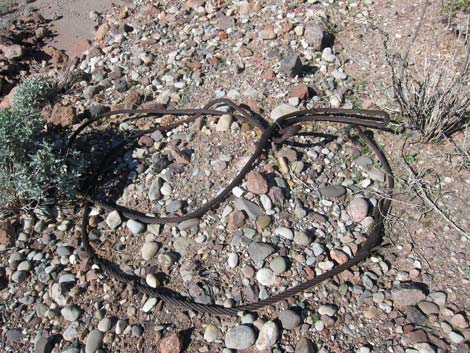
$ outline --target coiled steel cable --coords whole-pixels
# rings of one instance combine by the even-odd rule
[[[102,271],[116,280],[133,286],[137,291],[162,300],[170,305],[213,315],[235,315],[241,311],[256,311],[298,294],[334,276],[366,259],[371,253],[373,248],[380,244],[384,221],[391,204],[390,200],[394,185],[391,168],[384,154],[366,133],[363,128],[383,129],[389,124],[389,117],[387,113],[380,111],[333,109],[311,109],[288,114],[281,117],[267,128],[246,109],[227,99],[220,99],[209,102],[203,109],[144,109],[111,111],[100,115],[83,124],[71,137],[69,144],[71,146],[79,134],[86,127],[106,117],[119,114],[182,115],[191,115],[191,117],[167,126],[160,126],[145,131],[146,134],[156,130],[168,131],[182,124],[194,121],[203,115],[221,115],[226,113],[219,110],[210,108],[221,104],[226,105],[233,109],[235,117],[250,122],[261,130],[262,134],[251,157],[229,185],[214,198],[195,211],[179,217],[155,217],[108,202],[94,199],[89,194],[85,198],[82,220],[82,244],[93,263],[99,266]],[[107,210],[117,210],[126,218],[136,219],[147,224],[157,224],[178,223],[189,219],[202,217],[207,211],[221,203],[230,193],[233,188],[241,183],[247,173],[253,169],[253,165],[261,156],[264,150],[269,148],[271,143],[282,143],[300,131],[299,123],[305,123],[323,121],[341,123],[357,131],[358,135],[376,155],[386,176],[386,184],[385,197],[380,200],[374,210],[374,223],[367,239],[353,257],[346,262],[310,280],[271,297],[254,303],[228,308],[217,305],[209,305],[197,303],[164,287],[150,288],[141,277],[125,273],[115,264],[97,255],[90,243],[87,230],[89,211],[92,204]],[[91,180],[92,184],[97,182],[98,173]],[[105,159],[112,159],[112,155],[108,154]],[[144,133],[137,133],[134,138]]]

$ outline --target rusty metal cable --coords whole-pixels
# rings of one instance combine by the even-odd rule
[[[333,109],[324,108],[305,110],[285,115],[266,128],[267,123],[261,121],[252,114],[249,109],[238,105],[227,99],[220,99],[209,102],[203,109],[144,109],[111,111],[98,116],[80,126],[71,137],[69,144],[71,146],[79,134],[88,126],[107,117],[119,114],[142,114],[159,116],[168,115],[189,115],[190,117],[169,125],[146,130],[147,134],[157,130],[168,131],[182,124],[194,121],[198,118],[207,115],[221,115],[227,112],[210,108],[221,104],[231,107],[235,118],[247,121],[261,130],[262,134],[250,159],[223,191],[198,209],[185,215],[176,217],[153,217],[138,211],[127,208],[108,201],[94,199],[90,194],[85,195],[82,220],[82,245],[92,261],[105,273],[116,280],[133,286],[137,291],[159,299],[174,306],[209,314],[220,315],[235,315],[241,311],[256,311],[303,292],[325,280],[330,278],[366,259],[371,253],[373,248],[380,245],[384,219],[389,211],[394,183],[391,168],[382,151],[366,133],[365,128],[383,129],[389,124],[389,117],[387,113],[380,111]],[[345,124],[351,129],[357,131],[358,135],[375,154],[379,161],[386,176],[385,197],[380,200],[374,210],[374,223],[367,239],[353,257],[346,262],[312,279],[269,298],[254,303],[228,308],[217,305],[209,305],[197,303],[165,287],[150,288],[141,277],[126,273],[115,264],[99,256],[91,245],[87,229],[90,208],[93,204],[106,210],[117,210],[126,218],[135,219],[147,224],[158,224],[177,223],[190,219],[202,217],[207,211],[218,205],[230,194],[232,189],[241,183],[248,172],[252,170],[255,162],[262,156],[262,152],[270,148],[271,143],[281,144],[301,131],[300,123],[304,124],[316,121],[324,121]],[[90,178],[90,184],[96,183],[99,173]],[[109,153],[104,157],[108,162],[116,156]],[[135,138],[143,134],[138,133],[131,136]]]

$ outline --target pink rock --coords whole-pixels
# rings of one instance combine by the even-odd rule
[[[350,203],[348,207],[348,212],[353,222],[359,222],[363,220],[367,215],[369,210],[369,205],[367,200],[361,197],[358,197],[353,199]]]
[[[53,106],[52,112],[48,120],[48,124],[55,126],[65,127],[69,127],[73,125],[75,118],[75,112],[73,106],[64,106],[58,103]]]
[[[255,194],[259,195],[264,194],[268,192],[268,185],[264,177],[259,173],[255,171],[251,171],[253,172],[248,173],[246,177],[246,186],[249,191]]]
[[[179,333],[174,333],[162,339],[161,340],[159,345],[160,351],[162,353],[180,353],[182,350],[183,346],[183,342],[182,338],[177,334]]]
[[[227,227],[230,232],[233,232],[239,229],[243,224],[245,220],[245,216],[243,212],[242,211],[234,210],[228,217],[228,222]]]

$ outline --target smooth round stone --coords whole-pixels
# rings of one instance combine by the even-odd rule
[[[88,353],[95,353],[101,346],[103,341],[103,337],[104,337],[103,333],[98,330],[92,330],[88,335],[86,339],[85,352]]]
[[[152,288],[157,288],[160,284],[159,280],[157,278],[153,273],[150,273],[146,275],[146,281],[147,285],[148,285]]]
[[[349,204],[347,210],[353,222],[360,222],[367,216],[369,209],[369,205],[367,200],[361,197],[355,197]]]
[[[164,183],[160,190],[161,194],[165,196],[169,196],[171,195],[173,190],[172,189],[169,183]]]
[[[254,276],[255,272],[252,266],[247,266],[242,269],[243,275],[247,278],[252,278]]]
[[[272,286],[274,282],[274,275],[272,270],[265,268],[263,268],[259,270],[256,275],[256,278],[259,283],[264,286]]]
[[[218,329],[216,325],[210,324],[206,327],[204,334],[204,339],[208,342],[214,342],[217,338],[219,330]]]
[[[158,298],[149,298],[145,303],[142,308],[142,311],[146,313],[148,313],[156,304],[158,300],[156,299]]]
[[[131,331],[133,336],[136,337],[141,337],[144,332],[144,330],[142,326],[140,325],[133,325]]]
[[[337,311],[338,310],[336,306],[327,304],[325,305],[321,305],[318,310],[318,313],[321,315],[325,315],[330,317],[334,315]]]
[[[130,231],[134,234],[138,234],[144,231],[145,227],[146,226],[142,223],[138,221],[130,219],[130,220],[127,221],[127,226]]]
[[[78,306],[74,305],[68,305],[63,308],[62,307],[61,313],[64,318],[68,321],[72,322],[77,321],[81,314],[81,310]]]
[[[280,256],[275,258],[270,262],[270,267],[275,274],[280,274],[286,271],[287,269],[287,260],[283,257]]]
[[[127,328],[128,324],[127,320],[119,319],[116,324],[116,328],[115,331],[117,335],[118,335],[122,334],[125,329]]]
[[[228,114],[225,114],[220,117],[216,126],[216,131],[221,132],[227,131],[230,130],[230,127],[232,123],[232,115]]]
[[[281,322],[283,328],[286,329],[293,329],[299,326],[301,322],[301,318],[299,314],[293,310],[287,309],[288,310],[283,310],[279,315],[279,319]]]
[[[112,322],[110,318],[106,317],[99,321],[98,326],[97,325],[98,330],[104,333],[110,330],[112,325]]]
[[[147,261],[153,258],[158,251],[159,250],[159,246],[158,243],[151,241],[152,242],[147,242],[143,244],[141,251],[141,255],[144,260]]]
[[[58,255],[63,257],[68,256],[70,256],[72,253],[69,247],[63,246],[61,246],[57,248],[57,253]]]
[[[20,263],[17,268],[18,271],[23,271],[27,272],[31,270],[31,263],[28,261],[24,261]]]
[[[242,326],[237,326],[229,329],[225,336],[225,344],[226,348],[233,349],[240,349],[238,350],[247,349],[255,343],[256,337],[254,330],[250,327],[245,325],[240,325]]]
[[[342,196],[346,193],[346,189],[343,186],[339,185],[327,185],[329,186],[322,187],[318,190],[321,196],[326,199],[338,198]]]
[[[231,268],[235,268],[238,264],[239,258],[237,254],[235,253],[231,253],[228,258],[228,260],[227,262],[229,267]]]
[[[291,229],[284,227],[280,227],[275,230],[275,234],[278,235],[283,238],[290,240],[292,240],[294,236],[293,232]]]
[[[12,274],[11,278],[13,282],[17,283],[21,283],[25,281],[27,277],[27,272],[23,271],[16,271]]]
[[[275,345],[278,340],[280,335],[280,331],[277,325],[272,321],[267,321],[263,326],[260,331],[257,339],[255,344],[257,349],[261,351],[266,350]]]
[[[262,231],[263,230],[268,227],[271,223],[271,217],[267,215],[261,215],[257,220],[257,228]]]
[[[294,233],[294,237],[293,240],[295,244],[302,246],[308,246],[312,241],[312,239],[306,232],[302,231],[297,231]]]

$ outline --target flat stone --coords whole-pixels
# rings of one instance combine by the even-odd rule
[[[254,330],[250,327],[245,325],[240,326],[232,327],[227,332],[225,336],[225,346],[230,349],[235,349],[239,350],[246,349],[253,345],[255,343],[256,337]]]
[[[451,342],[455,344],[460,344],[465,338],[464,336],[459,333],[455,331],[451,331],[448,336]]]
[[[184,230],[199,226],[200,220],[199,218],[195,218],[187,220],[181,222],[177,225],[180,230]]]
[[[419,353],[436,353],[437,351],[434,346],[429,343],[425,342],[421,342],[423,343],[417,343],[413,345],[414,348],[418,350]]]
[[[439,307],[437,304],[427,301],[423,301],[418,303],[418,308],[425,314],[429,316],[429,315],[434,314],[438,314],[439,312]]]
[[[321,315],[325,315],[331,317],[336,313],[338,309],[335,305],[326,304],[324,305],[320,305],[318,312]]]
[[[86,339],[85,352],[88,353],[95,353],[101,346],[103,341],[103,337],[104,337],[103,333],[98,330],[92,330],[88,335]]]
[[[273,109],[270,114],[270,118],[274,121],[287,114],[297,112],[299,109],[296,107],[289,104],[281,104]]]
[[[246,181],[245,179],[247,189],[251,192],[258,195],[265,194],[268,192],[268,185],[265,178],[259,173],[255,171],[252,171],[246,175]]]
[[[323,46],[324,36],[324,29],[322,25],[318,23],[307,23],[305,26],[303,36],[305,40],[310,46],[314,51],[318,51],[322,50]]]
[[[19,341],[23,338],[23,334],[21,330],[17,329],[9,329],[6,333],[5,338],[6,336],[6,341],[11,344]]]
[[[447,298],[447,294],[444,292],[434,292],[429,294],[428,299],[429,299],[435,303],[440,306],[444,306],[446,303]]]
[[[252,202],[242,198],[239,198],[234,201],[234,208],[240,211],[245,211],[250,219],[255,219],[263,214],[262,210],[259,206]]]
[[[403,282],[391,290],[392,298],[394,304],[397,308],[401,308],[415,305],[419,302],[425,299],[426,295],[422,287],[418,283],[412,282]]]
[[[293,231],[291,229],[284,227],[279,227],[277,228],[276,228],[274,233],[279,236],[286,239],[291,240],[293,239],[294,235]]]
[[[252,242],[249,246],[247,250],[250,257],[255,263],[258,263],[262,261],[274,252],[274,247],[270,245],[265,243],[256,242]]]
[[[68,305],[63,308],[62,307],[61,313],[64,318],[68,321],[72,322],[78,320],[78,319],[80,316],[82,311],[81,310],[78,306],[74,305]]]
[[[339,185],[329,185],[319,188],[319,193],[323,198],[327,199],[331,199],[338,198],[346,194],[346,190],[343,186]]]
[[[299,314],[293,310],[287,309],[288,310],[284,310],[279,313],[279,319],[281,322],[283,328],[289,330],[293,329],[297,327],[301,324],[301,318]]]
[[[146,313],[147,313],[156,305],[158,301],[157,298],[152,297],[147,300],[142,308],[142,311]]]
[[[266,350],[275,345],[278,340],[280,335],[280,331],[277,325],[272,321],[267,321],[262,327],[260,331],[257,339],[255,344],[257,349],[261,351]]]

